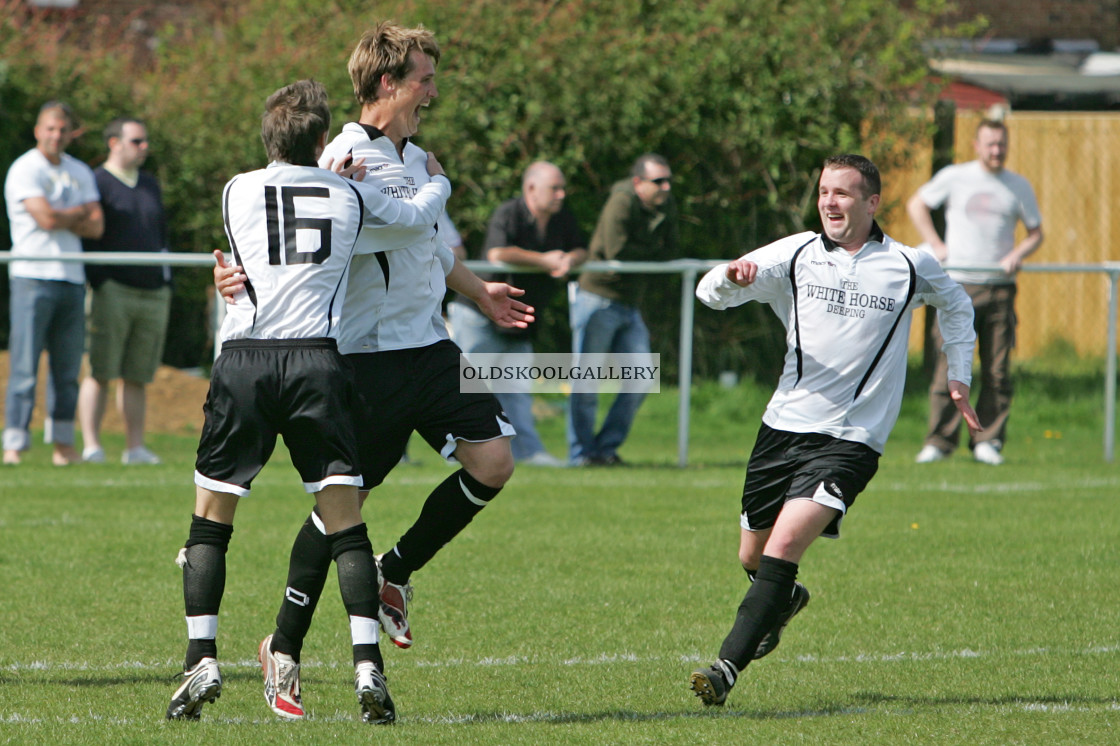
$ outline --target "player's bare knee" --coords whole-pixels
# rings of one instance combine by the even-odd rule
[[[514,461],[507,437],[481,443],[461,443],[456,450],[456,457],[468,473],[482,484],[497,489],[502,488],[514,473]]]
[[[514,469],[514,461],[511,454],[504,457],[500,457],[494,460],[477,464],[472,468],[467,468],[468,472],[481,483],[496,489],[502,488],[512,476]]]

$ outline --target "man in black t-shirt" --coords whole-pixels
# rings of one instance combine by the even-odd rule
[[[92,289],[89,317],[89,357],[91,370],[79,389],[78,413],[83,439],[83,461],[104,462],[105,454],[99,439],[108,397],[110,381],[120,379],[118,407],[125,426],[127,443],[121,458],[123,464],[158,464],[161,460],[144,446],[146,389],[161,362],[171,301],[170,270],[166,265],[141,266],[89,264],[85,272]],[[105,230],[100,239],[83,239],[83,251],[112,252],[159,252],[168,250],[168,230],[160,187],[153,174],[140,170],[150,150],[145,124],[134,118],[116,118],[107,125],[103,134],[110,153],[105,163],[94,172],[105,218]]]
[[[553,294],[572,269],[586,261],[585,240],[573,214],[564,203],[566,182],[560,169],[552,163],[537,160],[527,168],[523,178],[522,195],[500,204],[491,219],[482,253],[485,260],[538,268],[541,272],[498,275],[485,278],[515,284],[525,290],[522,301],[541,312],[547,307]],[[499,327],[480,313],[472,302],[458,294],[449,305],[448,311],[454,338],[466,355],[485,353],[531,355],[535,324],[526,329]],[[527,389],[519,392],[495,392],[517,434],[511,445],[516,461],[534,465],[559,467],[565,463],[547,452],[535,430],[531,396]]]

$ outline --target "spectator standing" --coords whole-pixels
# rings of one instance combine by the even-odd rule
[[[171,301],[171,274],[169,266],[140,266],[89,264],[85,273],[92,289],[89,320],[89,374],[80,385],[78,414],[83,436],[83,461],[103,462],[106,457],[99,438],[111,380],[120,379],[116,402],[126,430],[126,448],[121,459],[123,464],[158,464],[161,460],[144,446],[146,386],[152,381],[162,359]],[[142,120],[117,117],[106,126],[104,136],[109,152],[106,162],[94,172],[104,217],[104,234],[98,239],[84,239],[83,250],[100,252],[168,252],[168,229],[160,187],[154,175],[140,169],[149,154],[148,133]]]
[[[994,270],[950,269],[947,274],[962,285],[973,302],[981,373],[976,409],[983,429],[969,438],[975,460],[990,465],[1001,465],[1013,388],[1010,363],[1017,323],[1015,312],[1016,276],[1024,260],[1038,249],[1043,239],[1040,213],[1033,189],[1024,177],[1005,168],[1009,145],[1008,131],[1003,121],[985,120],[978,125],[973,143],[977,160],[945,167],[911,197],[906,206],[913,223],[939,260],[951,266],[1000,265]],[[959,443],[961,416],[950,397],[946,375],[946,358],[941,354],[930,387],[930,417],[925,444],[915,459],[919,463],[937,462],[952,453]],[[946,205],[945,240],[938,235],[929,210]],[[936,349],[942,348],[941,329],[935,320],[930,332]],[[1015,242],[1015,229],[1020,220],[1028,231],[1022,241]]]
[[[523,174],[522,194],[501,204],[491,218],[482,254],[486,260],[536,268],[542,272],[498,276],[489,279],[515,283],[526,291],[522,300],[540,313],[547,307],[561,280],[587,259],[585,241],[574,215],[565,204],[566,182],[562,171],[552,163],[537,160]],[[449,305],[449,314],[456,341],[467,356],[480,353],[532,356],[536,324],[527,329],[500,327],[481,313],[475,304],[460,294]],[[517,433],[511,445],[515,460],[537,466],[560,467],[566,464],[546,450],[536,430],[528,381],[519,381],[524,390],[495,392]]]
[[[803,555],[817,537],[838,538],[842,518],[877,471],[879,458],[900,410],[906,370],[908,333],[913,308],[922,303],[934,304],[943,315],[951,395],[971,429],[979,426],[968,398],[973,349],[972,308],[964,291],[949,279],[932,256],[886,237],[873,218],[880,201],[880,176],[876,165],[860,155],[839,155],[824,161],[818,188],[818,208],[824,232],[791,235],[711,270],[701,279],[695,295],[706,305],[720,311],[754,300],[770,305],[788,332],[784,370],[768,406],[748,464],[741,505],[739,559],[751,582],[714,664],[691,674],[690,686],[705,706],[723,705],[745,666],[775,650],[785,625],[809,603],[809,592],[796,578]]]
[[[85,276],[82,264],[59,261],[14,261],[10,265],[10,370],[5,403],[4,464],[19,464],[22,452],[30,447],[30,424],[33,412],[40,355],[46,349],[49,363],[45,441],[53,444],[52,462],[64,466],[77,460],[74,423],[85,334],[84,304]],[[12,252],[15,257],[57,257],[80,252],[82,238],[99,238],[103,229],[103,217],[92,169],[65,152],[73,138],[77,123],[69,105],[55,100],[41,106],[34,130],[36,147],[19,157],[10,167],[5,182],[5,199],[11,230]]]
[[[615,184],[598,220],[590,245],[590,261],[664,261],[677,257],[679,249],[679,224],[677,207],[671,191],[672,172],[666,158],[647,152],[633,163],[630,177]],[[589,353],[650,353],[650,338],[640,310],[649,280],[648,276],[614,273],[584,272],[572,290],[570,312],[574,351],[577,355]],[[599,431],[595,430],[598,405],[598,393],[573,393],[570,400],[568,430],[569,458],[572,465],[619,465],[621,461],[617,451],[627,437],[645,393],[619,393],[614,400]]]

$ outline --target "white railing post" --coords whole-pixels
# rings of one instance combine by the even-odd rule
[[[1104,458],[1106,462],[1112,462],[1114,457],[1117,374],[1117,324],[1118,302],[1118,279],[1120,279],[1120,270],[1114,268],[1108,271],[1109,282],[1108,327],[1108,336],[1106,358],[1105,389]]]
[[[695,289],[697,269],[690,267],[683,270],[681,276],[681,305],[679,373],[678,377],[679,393],[678,424],[678,466],[682,468],[687,466],[689,444],[690,406],[692,374]]]

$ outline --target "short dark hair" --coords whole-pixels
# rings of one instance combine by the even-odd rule
[[[977,135],[980,130],[985,128],[1007,132],[1007,127],[1004,121],[994,119],[986,118],[981,120],[977,126],[975,131]]]
[[[827,157],[823,165],[823,169],[853,168],[862,175],[864,198],[881,193],[881,179],[879,171],[876,165],[866,157],[856,154],[842,154]]]
[[[644,153],[637,158],[634,162],[631,169],[631,176],[640,179],[645,178],[647,164],[653,163],[669,169],[669,163],[665,157],[656,153]]]
[[[105,127],[103,131],[103,138],[107,146],[110,139],[123,137],[123,128],[126,123],[133,123],[142,126],[146,126],[143,120],[132,117],[117,117],[109,122]]]
[[[72,129],[78,128],[79,123],[71,106],[63,101],[57,100],[50,100],[43,104],[39,110],[38,117],[40,118],[46,113],[51,112],[63,117],[67,122],[69,127]]]
[[[308,79],[298,81],[278,90],[268,97],[262,117],[261,135],[269,161],[280,161],[294,165],[311,166],[317,165],[316,149],[324,132],[329,131],[331,116],[325,87],[315,80]]]

